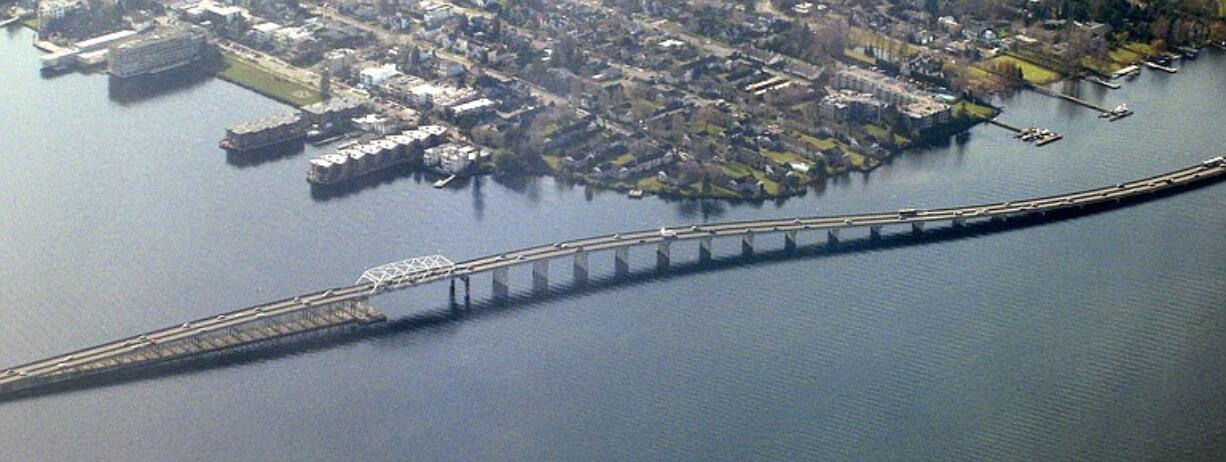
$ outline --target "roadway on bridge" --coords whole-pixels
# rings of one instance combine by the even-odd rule
[[[670,242],[700,240],[728,237],[826,230],[836,232],[841,229],[898,225],[922,226],[927,223],[951,222],[958,224],[968,221],[997,219],[1081,208],[1149,195],[1173,188],[1184,187],[1218,178],[1226,172],[1226,159],[1217,157],[1197,165],[1141,180],[1066,194],[1007,202],[948,208],[830,216],[786,218],[688,226],[638,231],[586,238],[520,249],[411,273],[386,282],[360,282],[353,285],[324,290],[222,314],[10,368],[0,374],[0,393],[22,388],[21,382],[44,382],[46,378],[57,374],[107,372],[99,363],[113,363],[118,358],[156,345],[224,331],[271,316],[280,316],[320,306],[363,300],[377,293],[408,288],[448,279],[467,278],[477,274],[579,254]]]

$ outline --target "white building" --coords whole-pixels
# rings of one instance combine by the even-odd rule
[[[367,68],[362,70],[359,77],[360,84],[366,88],[372,88],[381,86],[389,80],[401,74],[394,64],[386,64],[381,66]]]
[[[439,26],[443,22],[451,18],[454,14],[451,5],[439,2],[431,1],[424,1],[419,5],[423,13],[423,17],[427,25],[432,28]]]
[[[38,13],[40,20],[45,21],[57,20],[65,17],[69,14],[81,9],[82,5],[81,0],[47,0],[40,3],[38,7]]]
[[[356,50],[345,48],[340,49],[332,50],[325,54],[324,59],[327,66],[332,72],[342,72],[346,71],[356,63]]]
[[[440,173],[453,175],[463,173],[472,166],[491,155],[489,151],[470,144],[453,142],[426,149],[423,154],[423,163],[429,168]]]
[[[283,27],[281,25],[271,22],[267,22],[258,24],[252,27],[252,30],[257,40],[264,43],[271,43],[275,38],[275,33]]]
[[[286,48],[292,48],[300,46],[312,39],[313,35],[309,32],[299,27],[285,27],[278,30],[273,33],[274,38],[278,46]]]

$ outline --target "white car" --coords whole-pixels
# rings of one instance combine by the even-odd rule
[[[677,235],[676,231],[666,228],[661,227],[659,232],[662,237],[667,240],[676,239]]]

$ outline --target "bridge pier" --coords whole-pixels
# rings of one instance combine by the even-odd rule
[[[709,262],[712,258],[712,249],[713,239],[710,237],[704,237],[699,240],[699,258],[700,262]]]
[[[754,235],[751,231],[743,235],[741,242],[742,252],[742,256],[747,257],[754,255]]]
[[[494,298],[498,300],[505,299],[509,295],[508,274],[508,267],[502,267],[492,270],[493,288],[493,292]]]
[[[661,241],[658,245],[656,256],[657,258],[657,271],[664,271],[668,269],[670,265],[671,255],[670,247],[671,243],[670,241]]]
[[[470,306],[471,299],[470,282],[470,277],[466,275],[460,277],[464,285],[464,303],[466,311]]]
[[[882,225],[875,225],[870,227],[870,240],[877,240],[881,238],[881,233]]]
[[[588,269],[588,253],[585,251],[580,251],[574,255],[574,279],[576,284],[584,284],[587,282],[589,274]]]
[[[548,274],[549,260],[547,259],[533,261],[533,287],[534,291],[541,292],[548,290]]]
[[[794,230],[792,231],[787,231],[784,233],[785,243],[785,250],[789,252],[794,252],[797,248],[797,236],[798,232]]]
[[[923,231],[924,227],[924,223],[922,222],[915,222],[911,224],[912,232],[914,234],[921,234]]]
[[[629,274],[629,251],[628,247],[620,247],[615,250],[615,275],[622,276]]]
[[[831,229],[827,230],[827,241],[828,245],[833,246],[839,243],[839,229],[835,228],[836,229]]]

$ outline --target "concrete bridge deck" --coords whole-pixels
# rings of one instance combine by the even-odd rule
[[[377,281],[362,279],[354,285],[324,290],[243,309],[13,367],[0,372],[0,398],[13,392],[105,373],[166,362],[282,338],[309,331],[384,320],[383,316],[364,302],[371,296],[382,292],[404,289],[441,281],[451,281],[454,301],[456,279],[464,282],[467,300],[469,278],[482,273],[493,273],[495,297],[507,296],[507,271],[514,266],[532,265],[534,284],[548,283],[548,261],[561,258],[573,259],[575,280],[587,279],[588,253],[613,250],[618,273],[627,272],[630,247],[656,246],[657,265],[662,269],[668,268],[673,244],[683,241],[699,242],[699,259],[711,259],[711,242],[718,238],[740,238],[743,253],[753,254],[755,235],[784,234],[786,248],[796,248],[798,233],[825,231],[830,243],[838,242],[840,230],[869,227],[870,237],[877,237],[886,226],[909,226],[912,232],[923,232],[923,226],[948,222],[957,228],[971,221],[987,221],[1081,209],[1140,198],[1221,179],[1226,172],[1226,159],[1216,157],[1197,165],[1140,180],[1066,194],[1006,202],[960,207],[830,216],[787,218],[734,222],[645,230],[579,239],[511,251],[454,263],[436,256],[433,264]]]

